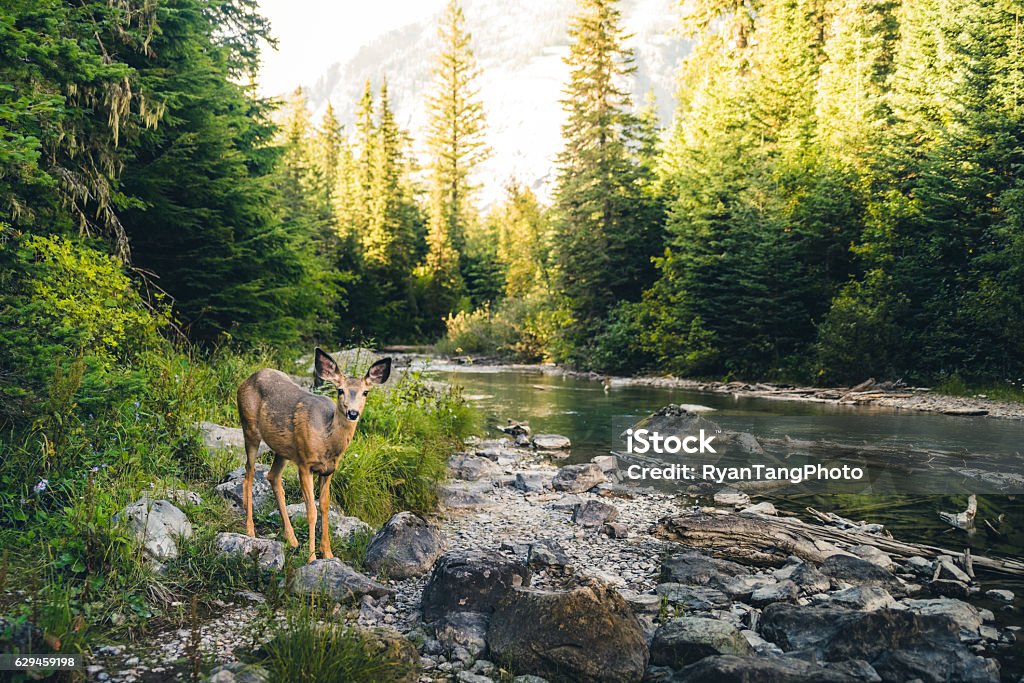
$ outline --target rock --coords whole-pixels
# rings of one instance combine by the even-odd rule
[[[614,505],[594,500],[588,500],[576,507],[572,519],[573,522],[581,526],[588,527],[597,527],[602,525],[606,522],[614,521],[618,517],[619,511]]]
[[[660,595],[646,593],[642,594],[630,589],[618,589],[620,594],[636,615],[657,615],[660,611],[662,603],[662,599]]]
[[[244,459],[245,455],[244,435],[240,428],[228,427],[207,421],[199,422],[198,427],[202,435],[203,444],[208,451],[223,450],[228,450],[238,455],[239,459]],[[269,452],[269,447],[261,442],[258,449],[259,453]]]
[[[198,506],[202,504],[202,497],[199,493],[185,489],[171,489],[166,492],[166,499],[178,506]]]
[[[749,602],[756,606],[763,606],[771,603],[791,601],[795,600],[799,594],[800,590],[796,583],[791,580],[783,580],[781,582],[770,584],[757,588],[751,594]]]
[[[552,473],[548,472],[527,471],[525,472],[517,472],[514,485],[517,489],[527,493],[539,493],[551,487]]]
[[[758,439],[752,434],[745,432],[730,432],[722,435],[720,439],[726,444],[730,452],[738,451],[742,453],[757,455],[764,455],[764,450]]]
[[[803,563],[794,568],[790,576],[791,580],[798,585],[803,593],[807,595],[811,595],[827,591],[831,585],[830,579],[809,563]]]
[[[942,558],[938,560],[939,571],[937,579],[956,581],[969,585],[972,581],[969,575],[949,560]]]
[[[548,683],[547,679],[543,678],[539,676],[531,675],[519,675],[513,679],[512,683]]]
[[[338,602],[354,601],[365,595],[377,598],[394,593],[391,589],[358,572],[337,558],[331,559],[319,559],[305,565],[298,570],[292,580],[291,589],[298,594],[307,595],[314,594],[325,595]]]
[[[853,547],[849,548],[850,552],[864,560],[873,563],[889,572],[893,572],[894,564],[890,556],[872,545],[858,545]]]
[[[419,656],[415,645],[406,637],[394,629],[383,627],[375,628],[358,628],[366,645],[366,653],[371,661],[388,661],[394,668],[388,672],[391,676],[387,679],[395,683],[418,683]]]
[[[904,564],[909,571],[921,577],[925,577],[929,579],[933,576],[934,567],[933,562],[922,557],[918,556],[911,556],[904,561]]]
[[[667,602],[673,605],[677,605],[692,610],[706,610],[727,608],[730,604],[729,598],[721,591],[713,588],[702,586],[691,586],[675,583],[660,583],[655,588],[655,592],[660,596],[664,596]]]
[[[607,474],[615,472],[618,470],[618,460],[616,456],[612,455],[599,455],[591,458],[591,462],[599,467],[603,473]]]
[[[537,434],[532,437],[532,442],[535,447],[540,450],[565,450],[571,448],[571,442],[569,438],[561,435],[553,434]]]
[[[829,601],[839,606],[859,610],[871,611],[884,608],[891,608],[897,606],[896,600],[883,588],[875,586],[854,586],[849,588],[835,592],[829,596]]]
[[[462,453],[451,455],[448,461],[448,470],[451,477],[458,479],[470,481],[476,481],[484,479],[492,479],[502,474],[501,468],[494,462],[488,458]]]
[[[255,555],[260,566],[265,569],[283,569],[285,560],[284,547],[280,542],[274,540],[262,538],[253,538],[242,534],[226,532],[221,532],[216,535],[214,542],[216,547],[224,554],[241,556],[248,559]]]
[[[492,678],[466,671],[460,671],[456,677],[457,683],[495,683]]]
[[[605,476],[598,465],[591,463],[567,465],[559,469],[552,481],[552,485],[555,490],[576,493],[585,491],[600,483],[607,481]]]
[[[531,573],[527,566],[497,553],[477,550],[459,550],[446,553],[437,561],[422,594],[421,603],[423,618],[427,621],[438,619],[452,612],[465,611],[489,614],[494,611],[497,604],[514,588],[530,585]]]
[[[440,506],[449,509],[481,509],[498,507],[498,503],[488,495],[493,489],[493,485],[488,480],[478,482],[448,482],[437,485],[437,490]]]
[[[610,522],[604,524],[602,527],[602,532],[611,538],[618,539],[624,539],[628,537],[629,533],[628,528],[625,524],[617,522]]]
[[[550,504],[550,507],[555,510],[574,510],[577,506],[582,504],[585,500],[585,499],[575,494],[565,494]]]
[[[705,657],[718,654],[749,655],[754,654],[754,650],[739,630],[727,623],[719,620],[699,617],[679,617],[668,621],[658,628],[650,645],[650,660],[652,664],[678,668],[697,661]]]
[[[214,490],[220,495],[228,500],[235,513],[244,514],[243,497],[243,490],[245,467],[231,471],[224,482],[216,486]],[[254,470],[253,491],[253,511],[261,510],[274,500],[274,495],[270,483],[265,479],[270,467],[262,463],[256,463]]]
[[[890,589],[896,588],[902,591],[902,585],[892,573],[869,561],[849,555],[837,554],[829,556],[821,565],[820,569],[823,574],[831,578],[862,585],[880,585]]]
[[[614,573],[594,568],[583,568],[581,577],[584,583],[603,587],[620,588],[626,586],[626,581],[620,576]]]
[[[529,436],[531,433],[531,429],[528,422],[518,422],[508,419],[506,425],[502,426],[497,426],[498,430],[514,438],[521,436]]]
[[[371,531],[371,527],[357,517],[343,515],[339,509],[333,506],[328,511],[329,524],[333,535],[348,542],[354,535],[366,534]],[[286,511],[293,526],[297,528],[308,528],[306,503],[296,503],[285,506]],[[322,528],[322,516],[319,510],[319,501],[314,498],[314,504],[317,509],[317,523],[315,532],[318,539]],[[279,511],[274,511],[271,516],[280,517]]]
[[[718,655],[705,658],[682,669],[673,680],[679,683],[861,683],[860,680],[842,672],[829,669],[816,664],[793,658],[776,658],[727,655]]]
[[[976,638],[983,623],[982,615],[975,607],[961,600],[943,597],[945,598],[906,600],[902,602],[911,610],[922,615],[942,615],[947,617],[957,625],[961,640],[972,640]]]
[[[266,670],[254,664],[246,664],[239,662],[232,662],[217,667],[210,671],[209,675],[204,679],[205,683],[269,683],[270,677]]]
[[[192,526],[187,516],[170,502],[166,500],[150,501],[149,497],[143,496],[113,517],[113,522],[117,525],[124,527],[142,547],[148,557],[159,562],[177,558],[179,554],[177,542],[178,538],[191,538],[193,533]]]
[[[749,506],[751,502],[749,495],[730,487],[728,487],[714,494],[713,498],[715,505],[728,507],[739,508]]]
[[[1011,590],[995,589],[990,589],[985,592],[985,596],[991,599],[1010,604],[1014,603],[1015,595]]]
[[[721,590],[733,600],[749,601],[754,591],[776,585],[777,581],[771,577],[756,575],[741,575],[733,577],[726,577],[720,585]]]
[[[760,626],[762,635],[788,652],[799,650],[822,661],[834,662],[856,659],[864,660],[873,666],[884,681],[906,681],[916,678],[932,681],[998,681],[998,664],[971,654],[959,640],[957,626],[948,616],[940,614],[925,615],[909,610],[882,609],[866,612],[827,607],[802,607],[778,603],[764,608]]]
[[[763,501],[761,502],[744,508],[740,511],[743,513],[757,514],[769,516],[778,516],[778,511],[772,503],[768,501]]]
[[[559,543],[552,539],[542,539],[530,544],[527,557],[527,565],[534,569],[546,569],[563,570],[571,564],[569,558]]]
[[[389,578],[402,579],[422,574],[429,570],[444,550],[444,543],[440,532],[436,527],[420,517],[410,512],[400,512],[392,517],[371,539],[367,548],[366,559],[366,566],[375,573],[385,572]]]
[[[743,574],[747,572],[746,568],[734,562],[713,558],[695,551],[686,551],[673,554],[663,561],[661,569],[661,580],[665,582],[695,585],[721,585],[727,577]]]
[[[968,584],[958,581],[947,579],[937,579],[928,583],[928,585],[931,591],[936,595],[959,599],[965,599],[969,597],[972,592]]]
[[[527,589],[514,590],[495,612],[488,633],[488,641],[493,660],[507,662],[513,671],[527,671],[557,680],[570,680],[580,683],[615,683],[641,680],[647,665],[648,650],[643,631],[627,604],[616,591],[596,588],[579,588],[567,592]]]
[[[478,612],[466,611],[454,611],[446,615],[435,623],[435,631],[437,640],[450,650],[460,647],[465,648],[474,659],[483,655],[488,647],[486,639],[489,623],[489,615]]]

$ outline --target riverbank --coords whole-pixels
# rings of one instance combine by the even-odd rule
[[[743,528],[798,521],[734,491],[668,494],[620,485],[619,462],[607,455],[585,464],[562,466],[570,451],[564,439],[518,436],[513,439],[471,439],[447,460],[449,479],[439,486],[440,510],[423,518],[400,513],[375,533],[367,552],[365,577],[338,560],[321,560],[300,569],[329,600],[338,600],[331,621],[386,636],[414,655],[418,672],[402,682],[539,683],[546,681],[712,681],[756,679],[835,682],[929,680],[976,681],[1013,680],[1023,672],[1015,655],[1020,599],[1001,588],[1000,574],[973,574],[969,560],[955,552],[894,553],[883,529],[837,531],[824,524],[806,525],[830,541],[800,544],[794,534],[743,536]],[[245,589],[220,603],[220,611],[194,628],[161,633],[157,641],[96,648],[90,679],[125,683],[171,680],[195,639],[203,662],[218,665],[257,660],[270,621],[284,616],[268,607],[273,591]],[[733,544],[712,542],[711,528],[744,541]],[[221,669],[217,683],[247,680]],[[268,538],[266,544],[284,555],[282,544]]]
[[[664,376],[621,377],[569,370],[552,364],[520,364],[485,358],[440,358],[424,354],[405,354],[405,358],[413,368],[455,372],[470,369],[487,372],[510,371],[531,371],[554,375],[566,375],[602,383],[611,391],[620,387],[643,386],[688,390],[741,397],[783,401],[819,403],[846,406],[868,406],[969,417],[969,416],[1024,420],[1024,402],[991,399],[983,395],[959,396],[940,393],[929,387],[904,387],[885,382],[866,381],[854,387],[806,387],[773,383],[724,382]]]

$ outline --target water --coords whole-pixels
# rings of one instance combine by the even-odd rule
[[[1024,425],[1021,421],[947,416],[874,407],[859,407],[742,397],[649,386],[614,387],[606,393],[601,383],[533,370],[480,367],[428,366],[428,375],[463,387],[466,397],[485,411],[490,429],[509,420],[528,421],[534,433],[558,433],[569,437],[573,443],[571,462],[583,462],[622,446],[616,436],[627,426],[670,403],[697,404],[717,409],[706,416],[728,430],[749,431],[762,439],[789,437],[850,444],[871,443],[902,449],[937,449],[979,462],[991,462],[999,458],[1020,470],[1024,460]],[[763,496],[783,509],[802,513],[808,506],[854,519],[884,524],[898,540],[926,543],[959,551],[968,545],[977,556],[1020,557],[1024,554],[1024,495],[978,494],[978,530],[972,535],[944,524],[938,517],[938,511],[959,511],[965,507],[966,491],[934,493],[945,489],[909,486],[903,490],[847,494],[816,491],[785,491]],[[982,588],[1007,588],[1024,596],[1024,580],[1009,580],[1002,576],[982,576]],[[906,480],[906,469],[894,470],[892,480]],[[999,605],[981,601],[977,603],[998,611]],[[885,460],[871,464],[885,471]],[[948,489],[959,488],[950,480]]]

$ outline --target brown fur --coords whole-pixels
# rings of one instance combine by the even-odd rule
[[[376,362],[362,379],[346,378],[331,357],[317,348],[315,352],[315,383],[331,382],[337,389],[337,400],[307,392],[294,383],[285,373],[272,369],[263,369],[254,373],[238,387],[237,404],[245,441],[246,471],[243,486],[243,502],[246,513],[246,529],[249,536],[255,536],[252,506],[252,488],[257,450],[262,439],[276,456],[267,477],[273,489],[282,520],[286,539],[293,548],[299,545],[287,513],[281,474],[288,460],[296,464],[309,524],[310,562],[316,558],[315,531],[317,516],[313,495],[313,473],[320,477],[319,507],[323,522],[321,532],[321,549],[325,558],[333,558],[327,514],[330,502],[330,482],[339,461],[351,442],[370,389],[386,381],[390,373],[391,358]]]

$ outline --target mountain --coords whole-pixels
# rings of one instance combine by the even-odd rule
[[[494,153],[480,170],[477,180],[482,185],[481,198],[484,205],[501,197],[503,184],[512,176],[532,186],[542,198],[548,198],[554,178],[553,160],[561,148],[562,90],[569,71],[563,60],[568,51],[567,25],[576,5],[572,0],[464,0],[463,7],[482,74],[479,84],[488,119],[488,141]],[[429,88],[433,58],[438,49],[436,31],[437,15],[390,32],[362,46],[348,62],[332,64],[314,85],[305,87],[312,106],[319,112],[330,100],[344,125],[353,121],[355,105],[368,78],[376,89],[385,75],[398,119],[419,141],[425,127],[425,98]],[[636,51],[637,72],[633,83],[638,105],[650,90],[654,92],[663,124],[671,119],[677,66],[689,50],[689,42],[672,33],[678,22],[675,10],[679,0],[626,0],[620,4],[625,27],[633,36],[629,43]]]

